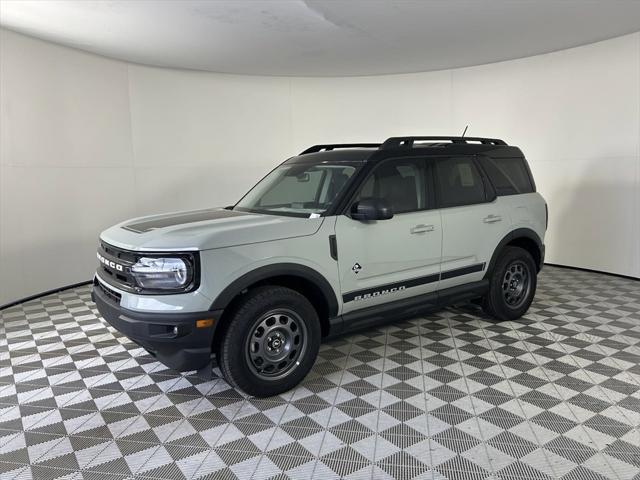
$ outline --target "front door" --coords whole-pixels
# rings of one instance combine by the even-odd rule
[[[392,219],[372,221],[358,221],[345,214],[336,218],[336,235],[338,250],[338,262],[344,313],[435,291],[438,287],[442,241],[442,233],[440,211],[432,209],[431,193],[427,187],[426,162],[422,159],[389,159],[374,168],[353,202],[366,198],[382,198],[389,204],[394,214]]]

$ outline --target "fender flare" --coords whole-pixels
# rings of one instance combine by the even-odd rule
[[[484,278],[488,278],[492,272],[499,255],[506,245],[512,241],[521,238],[526,238],[532,240],[538,248],[541,255],[540,265],[537,265],[539,270],[542,266],[544,251],[544,245],[538,234],[533,230],[529,228],[518,228],[508,233],[497,245],[492,256],[486,271]]]
[[[292,263],[278,263],[257,268],[241,276],[232,282],[216,297],[209,310],[216,310],[225,309],[237,295],[250,286],[260,281],[279,276],[290,276],[299,277],[312,283],[321,291],[327,302],[329,312],[329,317],[335,317],[338,313],[338,303],[336,295],[330,284],[322,274],[311,268],[303,265]]]

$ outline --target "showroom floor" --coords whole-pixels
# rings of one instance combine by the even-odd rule
[[[322,346],[320,357],[304,384],[284,396],[261,400],[243,397],[218,378],[208,381],[170,371],[104,323],[97,315],[87,286],[44,297],[0,312],[0,479],[52,478],[79,479],[161,478],[260,479],[400,478],[449,479],[640,479],[640,281],[547,266],[541,275],[537,298],[526,319],[496,325],[472,307],[456,308],[332,341]]]

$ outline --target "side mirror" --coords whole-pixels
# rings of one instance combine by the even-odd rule
[[[385,200],[376,198],[365,198],[353,204],[351,208],[351,217],[355,220],[363,221],[378,220],[385,220],[390,219],[394,216],[391,208]]]

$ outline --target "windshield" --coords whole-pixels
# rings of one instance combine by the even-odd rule
[[[262,180],[236,205],[234,209],[258,213],[278,214],[305,217],[320,216],[331,206],[357,169],[356,164],[335,163],[337,164],[322,163],[314,164],[306,163],[302,164],[284,164],[274,170]]]

